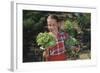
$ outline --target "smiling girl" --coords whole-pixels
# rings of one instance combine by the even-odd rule
[[[46,49],[43,53],[43,57],[44,57],[46,61],[56,61],[67,60],[67,55],[65,54],[66,50],[65,49],[64,40],[68,39],[68,34],[64,32],[61,32],[60,29],[61,23],[60,25],[61,21],[60,18],[56,15],[52,14],[47,17],[47,22],[49,33],[53,35],[55,37],[56,41],[56,45],[55,45],[51,47],[51,46]]]

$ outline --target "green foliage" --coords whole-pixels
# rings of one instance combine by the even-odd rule
[[[67,51],[68,57],[69,59],[74,60],[79,58],[79,51],[72,49],[68,49]],[[76,49],[76,48],[75,47],[75,49]]]
[[[65,44],[69,46],[74,46],[79,44],[79,42],[77,41],[78,40],[72,37],[70,37],[66,42],[65,40]]]
[[[70,35],[74,37],[75,35],[74,25],[72,21],[70,20],[66,20],[64,24],[65,28],[65,32],[66,30],[69,34]]]
[[[71,20],[66,20],[65,23],[65,27],[67,30],[71,30],[75,27],[73,27],[73,22],[72,24]]]
[[[79,16],[77,16],[77,20],[81,29],[84,31],[86,28],[90,28],[90,23],[91,25],[90,21],[91,23],[91,14],[89,13],[85,13],[87,14],[79,14]]]
[[[77,48],[80,49],[78,46],[79,45],[79,41],[75,38],[71,37],[66,41],[65,40],[65,44],[70,47],[67,48],[67,53],[69,58],[72,59],[78,59],[79,57],[79,50],[78,52]]]
[[[46,48],[50,46],[54,46],[56,43],[56,41],[54,37],[52,37],[54,36],[46,32],[42,33],[39,33],[36,40],[38,45],[39,45],[46,49]]]
[[[78,46],[75,46],[79,44],[79,41],[75,38],[77,34],[76,35],[75,26],[75,22],[71,20],[67,20],[69,19],[66,20],[64,26],[65,24],[65,29],[68,33],[70,36],[65,42],[65,46],[66,44],[68,46],[67,51],[68,56],[71,60],[72,59],[78,58],[79,54],[80,53],[75,50]],[[76,24],[77,26],[77,23]]]
[[[33,26],[34,22],[31,18],[29,19],[25,19],[23,22],[25,28],[29,28],[29,29]]]

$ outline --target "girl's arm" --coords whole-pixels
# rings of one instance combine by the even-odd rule
[[[49,55],[48,51],[49,52],[47,49],[43,52],[43,57],[44,61],[47,61],[47,59]]]
[[[43,53],[43,57],[46,62],[49,56],[49,48],[51,47],[48,47]]]

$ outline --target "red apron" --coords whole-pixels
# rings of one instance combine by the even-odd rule
[[[66,35],[64,34],[58,34],[58,36],[57,36],[59,41],[57,43],[55,46],[48,48],[48,51],[49,55],[46,59],[46,61],[60,61],[67,60],[67,54],[66,56],[65,52],[64,39],[66,39]]]

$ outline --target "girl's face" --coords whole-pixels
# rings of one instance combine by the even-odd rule
[[[47,19],[48,28],[50,32],[58,32],[58,23],[56,19],[51,19],[53,18],[49,17]]]

